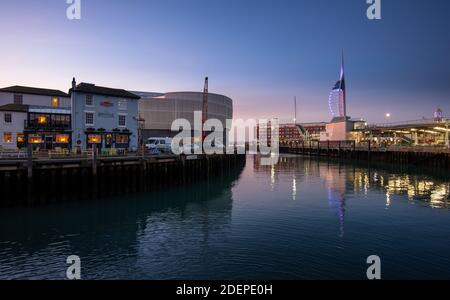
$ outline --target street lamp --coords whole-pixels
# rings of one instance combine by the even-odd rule
[[[389,121],[389,120],[391,116],[391,113],[386,113],[385,116],[386,122],[385,126],[387,129]],[[396,141],[395,137],[395,133],[394,136],[394,145],[395,143],[395,139]]]
[[[445,141],[446,147],[449,148],[450,148],[450,142],[449,139],[450,141],[449,133],[450,135],[449,131],[449,127],[450,121],[448,120],[447,119],[446,126]]]

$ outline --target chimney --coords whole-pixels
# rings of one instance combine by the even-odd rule
[[[75,90],[76,86],[76,81],[74,76],[73,78],[72,85],[72,89]]]

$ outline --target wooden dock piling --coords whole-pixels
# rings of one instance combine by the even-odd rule
[[[92,156],[57,159],[35,159],[30,161],[31,156],[20,160],[0,161],[0,176],[2,191],[5,196],[0,206],[29,205],[59,201],[89,199],[140,191],[148,191],[165,187],[177,186],[200,180],[207,180],[215,176],[222,176],[236,169],[242,169],[246,159],[246,155],[206,155],[176,156],[172,155],[160,156],[128,156],[106,157],[98,156],[94,150]]]

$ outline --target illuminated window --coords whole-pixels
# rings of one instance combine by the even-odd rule
[[[90,112],[86,112],[85,115],[85,125],[92,126],[94,125],[94,113]]]
[[[34,144],[39,144],[43,142],[41,141],[43,141],[41,136],[37,135],[30,135],[29,138],[29,143]]]
[[[38,123],[41,124],[46,124],[47,122],[47,117],[45,115],[42,115],[38,116]]]
[[[117,135],[116,138],[116,143],[119,144],[127,144],[129,141],[129,136],[127,135]]]
[[[13,142],[13,138],[12,133],[6,132],[5,131],[3,138],[5,144],[11,144]]]
[[[12,123],[12,117],[11,113],[5,113],[4,116],[4,122],[7,123]]]
[[[86,95],[85,100],[85,105],[88,106],[93,106],[93,96],[91,95]]]
[[[60,134],[56,136],[56,143],[63,144],[68,144],[69,142],[69,135],[64,134]]]
[[[119,118],[118,122],[118,126],[121,127],[126,127],[126,115],[119,115],[118,118]]]
[[[101,136],[96,134],[92,134],[88,135],[88,143],[91,144],[100,144],[101,142]]]
[[[60,106],[60,99],[56,97],[53,97],[51,101],[51,102],[52,107],[56,107],[55,108]]]
[[[24,134],[22,134],[18,133],[17,136],[17,143],[24,143],[25,141],[25,139]]]
[[[18,94],[14,95],[14,104],[23,104],[23,95],[16,95]]]

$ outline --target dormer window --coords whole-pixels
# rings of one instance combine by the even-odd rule
[[[57,97],[52,97],[51,104],[52,107],[57,108],[60,106],[60,99]]]
[[[14,97],[14,104],[21,104],[19,105],[23,104],[23,95],[21,95],[15,94]]]

